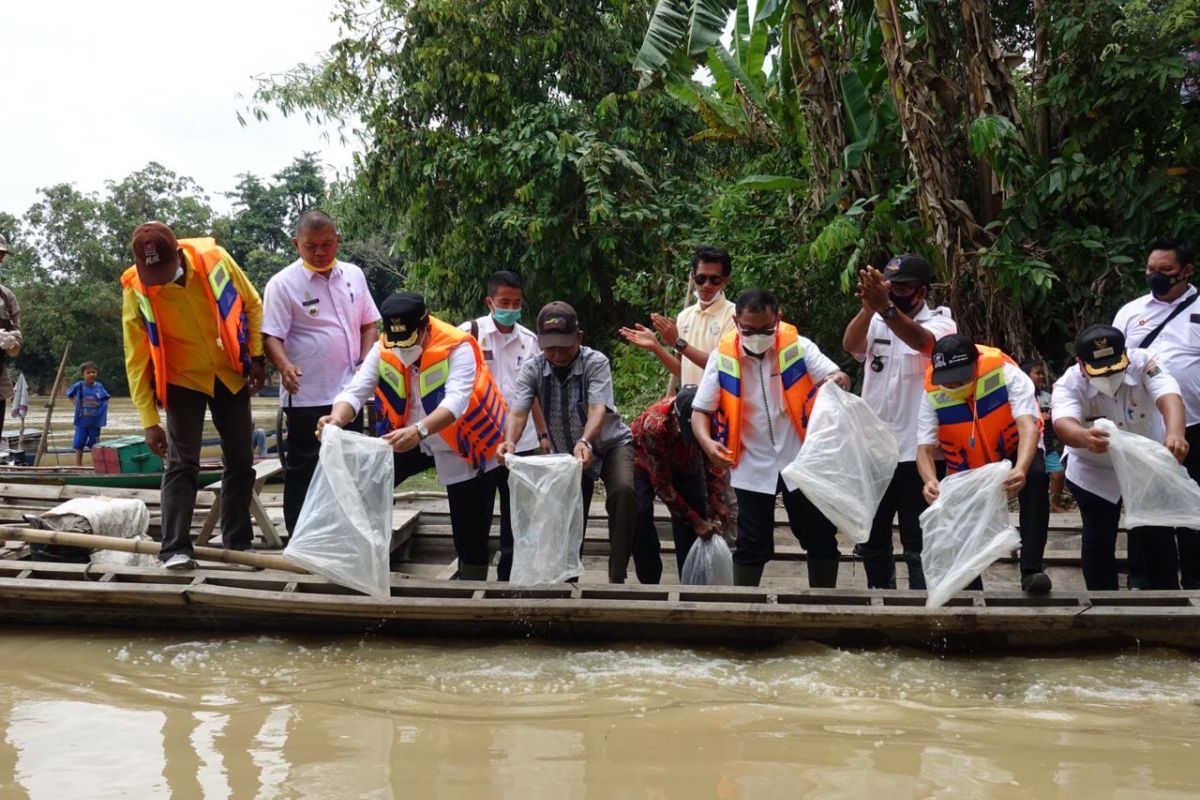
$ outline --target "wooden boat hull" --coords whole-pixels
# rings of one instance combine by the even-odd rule
[[[97,473],[89,467],[17,467],[0,467],[0,483],[35,483],[51,485],[64,485],[109,488],[131,488],[152,489],[160,487],[163,472],[133,473],[113,473],[105,474]],[[199,475],[199,483],[201,487],[207,486],[221,479],[221,470],[202,469]]]

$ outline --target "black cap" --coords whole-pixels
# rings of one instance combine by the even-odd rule
[[[579,327],[577,314],[571,305],[563,301],[554,301],[545,305],[538,314],[536,325],[539,347],[544,349],[550,347],[570,347],[578,342]]]
[[[927,261],[919,255],[911,254],[902,254],[893,257],[888,262],[883,271],[883,277],[893,283],[916,283],[924,285],[930,285],[932,278],[932,270]]]
[[[1116,328],[1108,325],[1099,324],[1088,327],[1079,334],[1076,340],[1076,354],[1082,362],[1087,375],[1099,377],[1126,369],[1129,364],[1124,334]]]
[[[975,345],[969,337],[959,334],[952,334],[939,339],[936,343],[931,354],[932,374],[932,383],[939,386],[966,382],[974,377],[979,354]]]
[[[410,347],[416,343],[421,333],[428,324],[429,316],[424,299],[421,295],[409,292],[401,292],[390,296],[380,305],[380,312],[383,324],[384,341],[388,347]]]

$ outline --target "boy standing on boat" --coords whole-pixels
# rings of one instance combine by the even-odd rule
[[[1008,355],[995,348],[976,344],[966,335],[955,334],[942,338],[934,347],[925,380],[926,395],[919,412],[917,466],[924,484],[924,497],[929,504],[938,497],[940,481],[935,459],[940,448],[948,474],[954,474],[1007,459],[1013,466],[1004,484],[1009,493],[1018,495],[1019,511],[1021,588],[1030,593],[1049,593],[1052,583],[1042,568],[1049,520],[1048,482],[1042,450],[1041,418],[1033,382]]]
[[[738,534],[733,556],[735,585],[758,585],[767,562],[773,557],[776,498],[781,491],[791,530],[807,553],[810,587],[835,587],[839,555],[835,526],[780,471],[799,455],[819,385],[830,379],[849,390],[850,378],[792,325],[780,319],[778,298],[767,290],[751,289],[740,294],[735,305],[735,329],[722,339],[717,351],[710,356],[693,403],[692,427],[701,448],[712,463],[729,466],[738,504]]]
[[[327,423],[343,427],[358,415],[363,405],[374,396],[378,416],[377,433],[395,449],[395,483],[434,467],[439,481],[446,487],[450,511],[452,534],[459,563],[459,576],[466,580],[487,580],[489,558],[488,539],[492,520],[498,471],[497,448],[503,436],[506,403],[482,357],[478,343],[469,334],[429,314],[423,296],[407,292],[390,295],[380,306],[384,330],[347,386],[334,399],[332,412],[318,420],[318,433]]]
[[[260,297],[231,256],[211,238],[178,239],[168,226],[158,221],[139,224],[132,241],[135,264],[122,274],[124,350],[131,396],[144,428],[147,447],[167,460],[162,483],[162,544],[160,558],[167,569],[193,569],[195,564],[190,531],[198,482],[199,462],[206,408],[210,411],[221,442],[223,464],[221,518],[223,545],[232,550],[251,550],[252,535],[249,508],[254,481],[250,397],[261,388],[266,374],[261,335],[262,307]],[[167,430],[162,428],[159,408],[165,411]]]
[[[109,394],[103,385],[97,381],[99,367],[91,361],[82,364],[80,369],[81,379],[68,389],[66,396],[75,400],[75,411],[74,420],[75,432],[73,444],[76,465],[81,467],[84,448],[91,450],[98,440],[101,428],[106,426]]]
[[[284,521],[289,534],[293,531],[318,462],[320,443],[316,435],[317,420],[331,413],[334,398],[349,381],[378,336],[377,325],[380,315],[372,299],[362,269],[337,258],[340,237],[330,217],[318,210],[309,210],[299,218],[293,243],[299,258],[273,276],[264,290],[264,350],[279,372],[282,385],[280,403],[287,420],[284,490]],[[345,427],[362,432],[361,415]]]
[[[896,588],[892,521],[898,516],[900,537],[907,569],[909,589],[926,589],[921,559],[923,540],[919,517],[927,507],[922,495],[922,481],[917,469],[917,418],[924,396],[924,372],[929,363],[929,356],[937,340],[958,330],[948,308],[927,305],[933,270],[923,257],[907,253],[890,259],[882,272],[872,267],[862,270],[856,294],[863,307],[846,327],[842,346],[858,361],[866,364],[862,389],[863,400],[893,432],[899,448],[899,463],[876,512],[868,541],[854,550],[862,558],[869,588]]]

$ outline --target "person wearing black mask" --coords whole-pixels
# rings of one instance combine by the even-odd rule
[[[854,549],[863,560],[869,588],[896,588],[892,524],[897,515],[910,589],[925,589],[921,558],[923,542],[919,518],[927,506],[922,495],[922,481],[916,467],[918,414],[925,394],[924,373],[936,340],[957,332],[955,323],[946,307],[930,307],[927,302],[933,272],[924,258],[905,253],[891,258],[882,272],[871,266],[861,271],[857,294],[863,307],[846,328],[842,345],[857,361],[867,363],[861,394],[868,405],[891,429],[897,440],[900,458],[892,480],[877,510],[869,540]]]
[[[1194,275],[1194,258],[1192,244],[1185,239],[1159,238],[1149,244],[1146,266],[1146,280],[1151,292],[1128,303],[1117,312],[1112,325],[1124,334],[1129,347],[1146,349],[1154,356],[1156,363],[1178,381],[1185,408],[1186,429],[1185,436],[1190,449],[1183,463],[1193,480],[1200,484],[1200,303],[1197,299],[1200,294],[1191,282]],[[1180,530],[1177,536],[1182,588],[1186,590],[1200,588],[1200,531]],[[1130,548],[1130,587],[1140,589],[1145,577],[1142,554],[1134,546]]]

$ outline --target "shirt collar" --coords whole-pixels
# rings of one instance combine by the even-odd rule
[[[310,270],[305,267],[302,260],[298,259],[295,263],[296,267],[303,272],[310,282],[320,276],[319,273]],[[340,275],[342,271],[340,261],[335,261],[334,266],[326,273],[327,277],[326,280]]]

